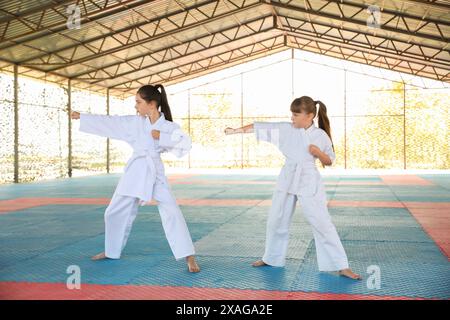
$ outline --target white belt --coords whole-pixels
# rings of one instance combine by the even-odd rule
[[[314,163],[308,162],[298,162],[288,159],[286,159],[285,166],[289,171],[291,174],[293,171],[294,175],[293,178],[292,183],[289,188],[291,190],[298,191],[299,189],[299,184],[301,176],[302,173],[304,169],[308,169],[317,170],[317,169]]]
[[[145,158],[147,166],[149,170],[149,176],[150,174],[149,181],[153,184],[154,184],[156,180],[156,171],[155,160],[161,160],[160,155],[159,153],[155,152],[149,152],[145,150],[141,150],[143,151],[137,151],[133,152],[132,156],[128,162],[124,170],[125,172],[131,164],[137,159],[141,158]],[[153,190],[150,190],[151,193],[153,193]],[[141,205],[143,205],[143,202],[141,202]],[[149,196],[152,197],[152,194]]]
[[[155,169],[154,159],[160,160],[160,154],[156,152],[149,152],[144,150],[142,151],[137,151],[133,152],[133,153],[127,164],[125,168],[125,171],[136,159],[141,158],[145,158],[148,166],[150,169],[156,173],[156,167]]]

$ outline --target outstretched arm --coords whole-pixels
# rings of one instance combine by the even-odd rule
[[[133,116],[120,116],[98,115],[93,114],[81,113],[75,111],[71,113],[71,119],[80,119],[80,131],[104,137],[126,141],[130,140],[130,129],[132,124],[131,120]]]
[[[225,130],[225,134],[228,135],[242,133],[253,133],[254,131],[254,125],[252,124],[250,124],[243,127],[234,129],[232,128],[226,128]]]
[[[279,141],[285,131],[285,129],[291,126],[291,124],[284,122],[258,122],[258,121],[251,124],[237,129],[227,128],[224,133],[228,135],[239,133],[255,133],[257,141],[265,141],[279,146]]]

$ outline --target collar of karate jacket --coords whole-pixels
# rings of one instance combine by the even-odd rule
[[[166,119],[165,118],[165,117],[163,112],[160,112],[160,117],[155,121],[156,122],[152,124],[151,121],[149,121],[151,126],[153,127],[159,123],[160,122]]]
[[[314,121],[311,126],[308,128],[304,130],[309,134],[310,133],[317,128],[315,125]]]

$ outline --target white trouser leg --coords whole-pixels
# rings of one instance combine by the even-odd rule
[[[132,227],[133,222],[137,214],[139,201],[137,198],[124,196],[114,193],[113,197],[105,212],[105,254],[108,258],[115,259],[119,259],[122,251],[125,246]]]
[[[158,209],[160,214],[163,227],[165,234],[174,256],[176,260],[195,254],[193,243],[186,223],[183,215],[170,189],[170,186],[162,184],[155,185],[153,198],[158,202]]]
[[[262,259],[266,264],[273,266],[279,266],[281,267],[285,265],[286,256],[289,238],[289,228],[297,200],[297,196],[292,194],[276,190],[272,198],[272,204],[267,221],[266,236],[266,246],[264,255]]]
[[[316,195],[311,197],[305,196],[300,196],[300,202],[306,219],[312,226],[316,250],[318,266],[320,271],[336,271],[348,268],[348,260],[338,234],[329,214],[327,207],[327,202],[325,188],[321,182],[318,191]]]

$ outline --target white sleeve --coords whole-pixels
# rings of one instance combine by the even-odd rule
[[[254,122],[253,127],[254,125],[254,131],[256,135],[256,139],[259,141],[264,141],[272,143],[279,146],[279,141],[282,131],[289,123],[285,122]]]
[[[185,133],[181,129],[179,125],[174,123],[174,124],[170,130],[160,131],[159,146],[166,149],[177,157],[180,158],[186,155],[191,149],[192,145],[192,141],[190,137]]]
[[[79,130],[86,133],[94,134],[99,136],[106,137],[114,139],[127,141],[131,140],[132,135],[131,128],[133,123],[132,119],[136,116],[116,116],[100,115],[86,114],[82,113],[80,116],[80,126]]]
[[[324,147],[322,151],[323,152],[329,156],[333,164],[334,162],[336,157],[333,148],[332,142],[329,136],[324,132],[324,139],[323,137],[324,143]]]

